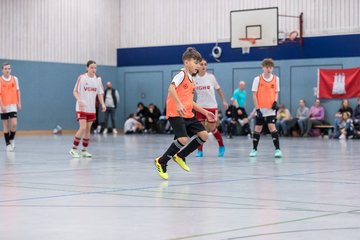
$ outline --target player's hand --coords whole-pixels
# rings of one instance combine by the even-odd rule
[[[177,111],[181,117],[183,117],[185,113],[185,107],[180,103],[181,104],[177,105]]]
[[[224,108],[227,109],[228,109],[228,105],[229,106],[227,102],[224,100],[223,103]]]
[[[105,112],[106,110],[106,108],[105,104],[102,104],[102,112]]]
[[[278,109],[277,105],[277,101],[274,101],[272,105],[272,109],[275,110],[277,110]]]
[[[263,118],[263,117],[262,113],[260,109],[256,109],[256,117],[259,118]]]
[[[5,113],[6,111],[6,107],[5,106],[1,106],[2,113]]]
[[[20,103],[16,105],[18,106],[17,107],[18,111],[22,110],[21,109],[21,103]]]
[[[78,102],[79,109],[80,111],[84,111],[86,106],[85,102],[81,100],[76,101]]]
[[[215,122],[218,120],[214,118],[216,117],[215,116],[212,112],[206,111],[205,117],[206,116],[208,122]]]

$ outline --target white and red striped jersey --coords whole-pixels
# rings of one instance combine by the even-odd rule
[[[76,84],[73,91],[78,93],[80,98],[84,104],[85,105],[84,109],[80,109],[78,101],[76,104],[76,111],[78,112],[95,113],[96,111],[96,98],[98,94],[104,94],[104,90],[101,78],[96,76],[92,78],[90,77],[85,73],[85,74],[80,75],[77,80]]]
[[[194,77],[195,89],[197,97],[196,103],[200,106],[204,108],[217,108],[218,106],[216,99],[215,90],[218,90],[220,87],[214,75],[206,72],[203,77],[198,75]]]

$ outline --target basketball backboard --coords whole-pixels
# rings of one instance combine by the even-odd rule
[[[231,20],[231,24],[230,28],[231,32],[231,48],[238,48],[249,47],[249,44],[252,47],[278,46],[278,8],[276,7],[274,8],[251,9],[245,10],[231,11],[230,16]],[[256,39],[256,43],[250,43],[246,41],[240,39]]]

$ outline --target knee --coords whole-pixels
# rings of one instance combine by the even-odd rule
[[[198,133],[198,137],[200,137],[204,142],[207,141],[208,137],[208,132],[206,131],[202,131]]]
[[[181,137],[176,140],[179,141],[182,145],[186,145],[187,143],[188,138],[186,137]]]
[[[87,127],[85,126],[80,126],[79,128],[79,132],[80,131],[84,133],[86,131]]]
[[[10,130],[14,132],[15,130],[16,132],[17,126],[16,122],[15,124],[11,125],[11,126]]]

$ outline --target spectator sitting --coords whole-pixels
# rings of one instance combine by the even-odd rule
[[[146,120],[149,114],[149,109],[141,102],[140,101],[137,105],[137,112],[136,117],[137,115],[137,120],[139,120],[142,124],[142,125],[146,126]]]
[[[136,117],[134,113],[131,113],[126,121],[125,120],[124,127],[124,133],[127,134],[138,133],[142,133],[144,127],[137,119],[136,121]]]
[[[360,124],[360,97],[358,98],[357,99],[357,106],[355,108],[353,116],[353,121],[356,128],[359,128]]]
[[[299,101],[299,107],[298,107],[296,116],[298,125],[300,129],[300,136],[303,136],[307,130],[306,128],[307,126],[307,122],[309,118],[309,109],[306,105],[305,100],[301,99]]]
[[[226,133],[228,138],[232,138],[232,134],[233,136],[236,132],[236,108],[235,103],[233,98],[230,99],[230,104],[226,110],[225,112],[225,116],[223,118],[221,122],[221,126],[223,133]]]
[[[353,113],[353,109],[349,106],[349,102],[348,99],[343,99],[339,110],[338,111],[335,115],[334,127],[334,131],[335,133],[339,131],[338,127],[340,126],[340,122],[343,121],[343,113],[345,112],[349,112],[352,117]]]
[[[325,124],[327,124],[327,122],[325,120],[325,110],[321,105],[320,99],[316,99],[315,103],[314,104],[310,109],[309,114],[309,118],[307,122],[307,124],[306,131],[304,135],[305,137],[309,135],[309,133],[313,126]]]
[[[280,135],[288,136],[288,132],[290,128],[289,129],[289,124],[292,119],[292,117],[289,110],[282,104],[280,104],[277,113],[276,120],[277,118],[276,127]]]
[[[354,128],[353,121],[351,118],[351,114],[348,112],[343,112],[342,115],[341,119],[337,124],[337,130],[335,133],[335,138],[342,139],[347,139],[352,137],[354,133]]]
[[[240,125],[241,126],[240,131],[240,135],[249,135],[251,134],[251,130],[250,129],[248,116],[246,112],[245,108],[241,107],[238,107],[236,110],[236,120]]]
[[[157,106],[152,103],[150,103],[148,107],[149,111],[149,112],[148,116],[146,120],[146,129],[147,129],[152,133],[157,133],[159,129],[158,128],[158,124],[161,114],[161,113]]]

